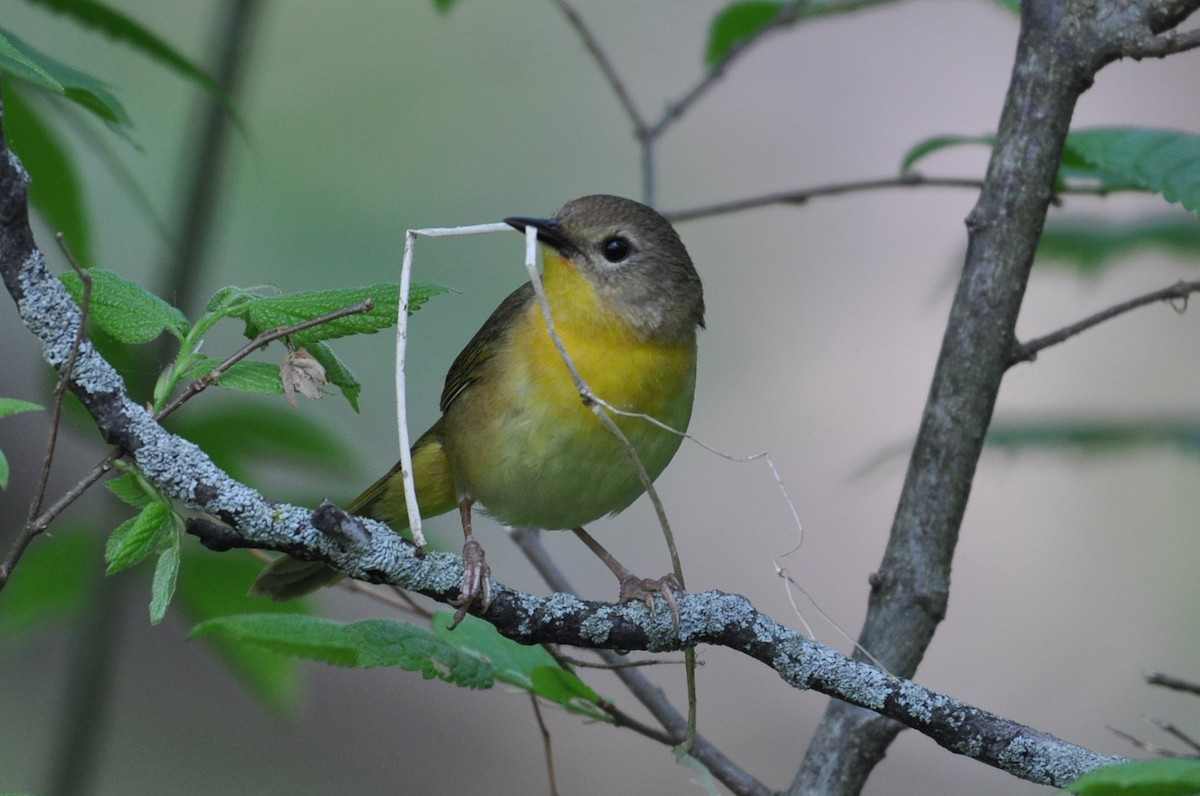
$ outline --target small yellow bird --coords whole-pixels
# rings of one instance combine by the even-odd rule
[[[472,531],[471,510],[476,501],[504,525],[574,531],[620,579],[620,600],[647,599],[657,591],[672,599],[667,589],[673,579],[641,580],[621,565],[582,528],[587,524],[625,509],[646,490],[623,446],[584,403],[548,330],[531,284],[525,283],[501,303],[450,366],[441,397],[442,416],[412,447],[414,483],[422,516],[433,516],[459,508],[463,526],[465,574],[459,605],[460,616],[477,600],[485,610],[490,600],[489,569]],[[679,431],[686,431],[691,415],[696,378],[697,330],[705,325],[701,281],[677,233],[661,215],[648,206],[616,196],[591,195],[568,202],[550,219],[514,217],[504,220],[518,230],[536,227],[543,263],[543,285],[557,332],[580,374],[596,396],[620,410],[648,415]],[[319,562],[300,562],[283,557],[266,567],[251,590],[281,600],[297,597],[336,580],[338,574]],[[613,420],[633,445],[651,479],[657,478],[677,451],[682,438],[642,418],[613,415]],[[399,463],[346,507],[350,512],[381,520],[399,531],[407,529],[408,520]]]

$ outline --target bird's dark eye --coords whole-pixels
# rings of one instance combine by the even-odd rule
[[[602,248],[603,254],[606,260],[611,263],[617,263],[626,259],[630,254],[632,250],[632,246],[628,240],[619,236],[615,236],[606,240],[603,244]]]

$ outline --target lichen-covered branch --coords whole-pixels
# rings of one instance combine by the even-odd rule
[[[681,596],[679,632],[665,608],[652,617],[643,604],[616,605],[584,601],[570,595],[536,596],[495,584],[492,604],[483,616],[507,636],[523,643],[552,643],[584,647],[665,652],[703,644],[726,646],[766,664],[794,688],[814,689],[913,727],[948,749],[1036,782],[1061,785],[1092,769],[1116,761],[892,676],[816,643],[758,612],[745,598],[715,591]],[[130,399],[118,374],[86,340],[77,351],[68,386],[88,410],[105,441],[122,449],[148,480],[165,493],[201,513],[188,528],[212,549],[255,547],[325,561],[355,578],[399,586],[447,603],[457,598],[462,576],[461,560],[446,553],[425,553],[378,522],[354,519],[328,509],[315,513],[305,508],[273,502],[221,471],[198,446],[164,430],[145,408]],[[27,195],[28,177],[0,136],[0,273],[27,329],[42,342],[45,360],[61,373],[70,357],[82,314],[59,280],[49,273],[28,225]],[[763,793],[762,787],[748,780],[742,793]]]

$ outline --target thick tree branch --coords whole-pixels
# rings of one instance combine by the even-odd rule
[[[952,558],[976,467],[1003,376],[1015,346],[1015,324],[1054,186],[1062,150],[1077,100],[1101,67],[1126,53],[1126,48],[1177,25],[1200,4],[1200,0],[1138,0],[1098,3],[1093,0],[1024,0],[1013,74],[999,123],[996,143],[978,203],[968,217],[969,246],[884,558],[873,578],[868,614],[858,642],[894,673],[912,676],[947,608]],[[792,787],[792,793],[857,794],[901,727],[848,702],[831,702]]]
[[[716,592],[681,596],[679,632],[665,608],[652,617],[641,603],[618,605],[589,602],[564,594],[542,597],[519,592],[495,583],[493,603],[483,616],[507,636],[522,643],[548,643],[607,649],[674,651],[704,643],[729,647],[772,667],[792,687],[817,690],[871,710],[923,732],[946,748],[1038,783],[1063,784],[1088,771],[1116,761],[882,672],[813,642],[757,611],[745,598]],[[321,513],[322,531],[315,526],[313,511],[271,501],[222,472],[197,446],[164,430],[144,408],[130,399],[119,376],[86,340],[78,349],[69,387],[89,412],[106,442],[122,447],[146,478],[168,495],[222,522],[196,518],[188,529],[212,549],[254,547],[327,562],[354,578],[403,587],[447,604],[457,598],[462,577],[461,560],[448,554],[423,552],[379,522],[355,519],[355,531],[342,529],[336,512]],[[26,326],[42,342],[45,360],[61,373],[66,369],[82,314],[61,283],[49,273],[28,225],[27,176],[0,136],[0,272]]]

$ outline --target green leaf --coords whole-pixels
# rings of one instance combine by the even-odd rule
[[[348,624],[302,615],[252,615],[211,619],[193,629],[190,638],[217,635],[243,643],[258,645],[278,653],[359,668],[395,666],[411,671],[419,671],[427,679],[438,678],[464,687],[489,688],[494,683],[490,667],[476,657],[459,651],[427,631],[405,623],[380,619],[365,620]]]
[[[72,17],[83,25],[97,29],[116,40],[127,44],[165,65],[187,79],[201,86],[233,113],[232,105],[228,97],[208,75],[160,37],[130,17],[108,6],[93,0],[28,0],[26,1]]]
[[[985,442],[993,448],[1020,450],[1035,448],[1063,448],[1091,454],[1112,452],[1153,445],[1174,445],[1190,455],[1200,457],[1200,422],[1146,420],[1142,421],[1084,422],[1080,421],[1002,422],[993,423]]]
[[[176,532],[164,550],[160,553],[152,583],[152,595],[149,608],[151,625],[157,625],[162,621],[174,595],[178,576],[182,542],[180,534]]]
[[[262,569],[262,564],[248,554],[234,552],[218,555],[195,544],[185,544],[183,548],[183,564],[179,575],[176,606],[194,625],[216,617],[253,613],[311,613],[311,601],[303,599],[281,603],[248,595],[248,587]],[[264,702],[276,709],[284,708],[295,701],[299,683],[297,662],[261,648],[240,644],[219,636],[208,636],[205,640],[243,681],[247,683]]]
[[[438,612],[431,621],[435,632],[442,640],[490,663],[496,679],[542,697],[575,712],[600,720],[610,720],[608,716],[598,709],[599,696],[573,673],[562,668],[541,645],[523,645],[502,636],[490,623],[468,615],[455,629],[450,630],[453,617],[450,612]]]
[[[1067,787],[1064,791],[1082,796],[1189,796],[1200,792],[1200,760],[1192,758],[1170,758],[1128,762],[1099,769],[1082,777]]]
[[[182,312],[135,283],[125,279],[112,272],[99,269],[88,269],[92,281],[91,300],[89,307],[89,318],[118,342],[133,344],[150,342],[166,331],[180,338],[186,335],[190,327]],[[60,277],[75,301],[81,303],[83,298],[83,285],[80,275],[71,270]]]
[[[1100,218],[1048,221],[1038,245],[1037,256],[1040,265],[1045,262],[1064,263],[1086,273],[1095,273],[1121,259],[1142,251],[1158,251],[1200,263],[1200,224],[1191,216],[1162,214],[1147,217],[1125,224],[1118,224]]]
[[[44,409],[40,405],[19,399],[0,397],[0,418],[18,413]],[[4,454],[0,450],[0,488],[7,489],[10,473],[8,462]]]
[[[433,0],[434,8],[439,12],[444,14],[449,12],[457,2],[457,0]]]
[[[115,496],[127,504],[139,508],[143,508],[158,500],[158,496],[147,492],[138,476],[131,472],[127,472],[106,482],[105,486]]]
[[[947,148],[968,145],[974,146],[985,145],[990,148],[994,143],[994,137],[988,136],[939,135],[922,140],[909,149],[903,157],[900,171],[902,175],[909,174],[916,162],[932,153]]]
[[[1098,181],[1103,190],[1120,190],[1132,187],[1161,194],[1170,202],[1177,202],[1190,211],[1200,214],[1200,135],[1167,130],[1114,127],[1075,131],[1069,134],[1064,152],[1064,165]]]
[[[171,508],[162,502],[156,501],[146,506],[138,515],[121,524],[110,537],[106,546],[105,559],[109,564],[106,573],[111,575],[138,563],[158,547],[166,534],[174,531],[174,523]]]
[[[773,23],[778,17],[782,7],[782,2],[770,2],[750,1],[735,3],[724,8],[714,17],[710,26],[704,60],[706,66],[712,67],[724,59],[737,46],[758,34]]]
[[[5,397],[0,397],[0,418],[19,413],[30,411],[41,411],[45,408],[38,404],[20,399]]]
[[[0,70],[11,74],[45,90],[65,96],[93,113],[110,125],[112,129],[127,137],[131,123],[123,107],[102,81],[68,66],[34,49],[9,31],[0,29]]]
[[[31,178],[29,200],[54,231],[62,233],[76,260],[85,266],[91,264],[91,240],[80,180],[76,166],[53,128],[42,120],[27,103],[17,81],[5,81],[3,85],[4,133],[12,149],[18,153]]]
[[[279,394],[283,392],[279,366],[267,362],[252,360],[243,360],[235,364],[213,383],[222,388],[236,391],[263,394]],[[194,379],[201,379],[221,364],[221,360],[206,357],[197,361],[187,376]]]
[[[58,529],[53,536],[45,535],[30,546],[13,573],[0,601],[0,637],[7,638],[78,614],[87,602],[89,585],[98,571],[99,542],[96,536],[85,529]]]
[[[373,333],[392,326],[396,320],[398,305],[398,288],[395,284],[381,283],[372,286],[308,292],[257,298],[237,314],[247,322],[246,337],[252,338],[264,331],[296,325],[362,302],[369,298],[375,305],[371,311],[352,314],[297,333],[292,337],[296,347],[307,347],[311,342],[328,340],[350,335]],[[422,284],[414,287],[410,292],[409,313],[415,312],[431,297],[447,290],[438,286]]]

